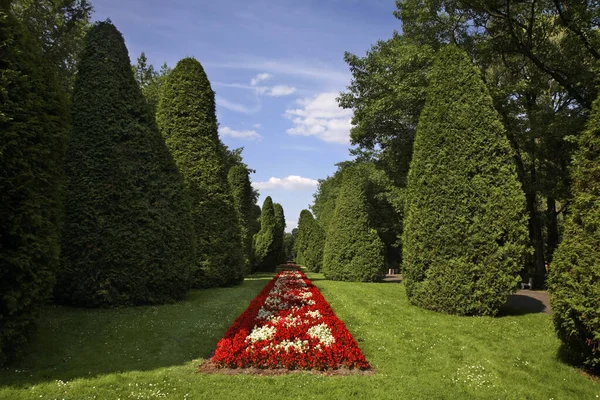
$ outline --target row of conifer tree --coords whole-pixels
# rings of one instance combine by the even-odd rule
[[[450,45],[439,50],[430,72],[427,99],[419,119],[406,188],[398,193],[382,192],[381,187],[390,186],[371,163],[358,160],[341,165],[337,174],[321,182],[313,207],[317,220],[309,210],[301,211],[294,249],[297,262],[312,271],[321,271],[327,279],[353,281],[377,281],[391,268],[401,268],[408,297],[412,304],[428,309],[458,315],[496,315],[521,280],[520,274],[529,253],[524,193],[518,180],[512,150],[504,132],[504,127],[479,72],[463,50]],[[549,287],[557,333],[578,361],[597,371],[600,365],[600,206],[600,100],[596,100],[586,131],[581,136],[573,167],[573,202],[565,227],[564,237],[550,266]],[[386,220],[396,220],[402,228],[391,241]],[[386,205],[377,204],[377,198],[386,195]]]
[[[219,141],[214,92],[200,63],[192,58],[182,59],[163,81],[155,114],[135,78],[123,37],[110,21],[97,23],[89,29],[77,68],[72,94],[59,89],[55,71],[46,63],[36,41],[19,20],[11,14],[9,6],[1,6],[0,19],[0,217],[0,365],[22,349],[41,305],[51,298],[60,304],[95,307],[167,303],[182,299],[190,288],[206,288],[239,284],[246,274],[259,270],[272,271],[283,259],[284,209],[267,197],[262,212],[256,204],[257,194],[251,186],[248,167]]]

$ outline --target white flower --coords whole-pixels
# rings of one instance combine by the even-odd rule
[[[267,340],[271,340],[274,336],[276,332],[276,328],[272,326],[268,326],[258,327],[255,326],[251,333],[247,336],[246,340],[254,343],[258,341]]]
[[[266,308],[261,307],[259,310],[256,318],[262,320],[269,320],[273,318],[273,315],[274,313],[265,309]]]
[[[298,298],[305,300],[310,298],[313,295],[312,292],[308,291],[304,291],[298,295]]]
[[[292,348],[300,352],[302,352],[307,349],[309,344],[307,340],[301,341],[300,339],[296,339],[293,341],[283,340],[283,341],[275,346],[276,349],[283,349],[288,352]]]
[[[334,338],[330,329],[324,322],[320,324],[312,327],[308,329],[308,335],[312,337],[317,338],[324,346],[328,346],[335,342],[335,338]]]

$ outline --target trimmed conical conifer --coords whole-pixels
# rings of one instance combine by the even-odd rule
[[[218,127],[215,106],[215,95],[201,63],[192,58],[185,58],[178,63],[162,85],[157,114],[157,123],[169,149],[183,177],[192,205],[193,223],[196,237],[197,259],[200,268],[194,284],[198,287],[224,286],[239,283],[243,278],[244,258],[240,228],[227,178],[224,148],[218,136]]]
[[[294,250],[296,257],[295,262],[299,265],[305,266],[306,262],[305,257],[305,252],[308,245],[308,241],[310,233],[310,229],[314,220],[312,213],[308,210],[304,209],[300,213],[298,224],[298,230],[296,239],[294,243]]]
[[[327,232],[324,246],[322,271],[327,279],[350,281],[375,281],[381,278],[385,267],[384,252],[384,245],[377,233],[369,224],[367,197],[368,172],[364,169],[357,166],[351,168],[345,173],[339,195],[336,202],[335,211]]]
[[[490,96],[478,72],[463,51],[452,45],[440,50],[431,72],[427,101],[419,121],[408,180],[403,241],[403,275],[409,299],[415,305],[442,312],[466,315],[494,315],[505,302],[508,294],[514,291],[526,252],[527,232],[524,208],[524,195],[518,182],[510,146]]]
[[[587,368],[600,374],[600,96],[594,104],[587,128],[579,139],[579,151],[574,160],[573,173],[573,195],[562,241],[554,255],[550,270],[549,282],[550,298],[556,331],[575,361],[581,363]]]
[[[313,218],[308,239],[308,243],[304,252],[305,265],[310,272],[319,272],[322,268],[324,244],[325,242],[325,233],[323,229]]]
[[[73,99],[73,130],[66,161],[67,182],[62,264],[55,293],[58,301],[81,306],[105,306],[170,302],[183,297],[190,286],[193,263],[193,234],[188,202],[184,194],[183,183],[161,137],[134,78],[123,36],[108,20],[94,25],[87,35],[75,83]]]
[[[24,346],[34,321],[37,311],[51,293],[59,260],[59,241],[64,157],[69,127],[68,99],[63,96],[51,67],[47,64],[37,43],[28,32],[10,13],[10,2],[4,1],[0,3],[0,358],[0,365],[17,354]]]
[[[286,227],[285,217],[283,207],[278,203],[274,203],[273,207],[274,209],[276,223],[275,228],[274,246],[277,257],[277,264],[281,264],[285,263],[284,240],[285,227]]]
[[[254,238],[254,251],[255,271],[275,271],[277,266],[278,258],[275,247],[275,240],[276,220],[274,208],[272,200],[270,196],[267,196],[264,201],[261,213],[260,222],[261,220],[261,228]]]
[[[244,256],[244,275],[250,273],[252,254],[252,241],[254,232],[252,232],[254,223],[252,220],[254,213],[254,198],[248,170],[243,165],[235,165],[229,169],[228,175],[228,179],[232,194],[234,204],[238,217],[241,233],[241,237]]]

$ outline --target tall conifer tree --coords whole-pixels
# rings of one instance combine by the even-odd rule
[[[307,247],[304,253],[305,264],[308,270],[314,272],[318,272],[322,269],[323,253],[325,238],[325,233],[323,229],[316,220],[313,220],[311,224]]]
[[[73,97],[73,130],[66,161],[67,182],[63,252],[63,264],[58,275],[56,297],[62,302],[83,306],[105,306],[170,302],[183,297],[190,286],[193,263],[193,236],[188,201],[184,194],[183,183],[160,135],[133,75],[127,50],[121,33],[109,21],[98,23],[89,31],[78,68]]]
[[[375,281],[381,278],[385,267],[384,250],[384,245],[377,232],[371,225],[369,221],[367,196],[368,176],[368,171],[360,166],[348,168],[344,175],[342,185],[336,203],[335,211],[327,232],[324,246],[322,271],[327,279],[350,281]]]
[[[425,308],[454,314],[475,315],[494,315],[505,302],[507,295],[514,291],[526,252],[527,230],[524,208],[525,199],[516,175],[511,149],[492,101],[478,72],[463,51],[453,46],[448,46],[440,50],[431,72],[427,100],[418,124],[406,195],[403,243],[403,272],[408,296],[412,303]]]
[[[565,228],[563,239],[556,252],[550,270],[549,289],[555,327],[559,337],[576,360],[596,372],[600,372],[600,97],[595,101],[587,129],[580,138],[579,143],[580,149],[574,160],[573,173],[573,198]]]
[[[184,179],[188,194],[191,200],[193,221],[196,238],[197,262],[200,268],[195,280],[195,286],[200,287],[224,286],[239,283],[243,278],[244,259],[240,227],[227,178],[225,163],[224,145],[219,140],[215,104],[215,96],[207,76],[201,64],[193,58],[185,58],[179,62],[162,85],[157,114],[157,123],[169,149]]]
[[[37,311],[51,293],[59,260],[59,245],[64,156],[69,127],[68,101],[59,86],[56,74],[43,55],[38,43],[10,12],[10,1],[2,0],[0,4],[0,294],[0,365],[20,351],[25,344]]]
[[[242,243],[245,261],[244,273],[247,274],[250,272],[250,267],[252,256],[252,244],[254,224],[252,220],[254,211],[254,199],[253,190],[250,182],[248,169],[241,165],[235,165],[228,171],[228,180],[232,193],[234,205],[238,216],[241,233]]]
[[[275,233],[274,241],[275,239],[275,252],[277,256],[277,263],[280,264],[285,263],[285,261],[284,238],[285,229],[286,225],[284,211],[282,205],[275,202],[273,206],[276,220]]]
[[[297,236],[294,242],[294,251],[296,255],[296,259],[295,262],[299,265],[305,266],[305,259],[304,254],[308,245],[308,239],[310,234],[310,230],[311,224],[314,220],[312,213],[308,210],[304,209],[300,213],[298,224],[298,231]]]
[[[260,231],[254,236],[254,260],[255,264],[254,269],[258,271],[275,271],[277,264],[278,258],[275,247],[276,243],[275,234],[277,224],[275,214],[273,203],[271,197],[267,196],[264,201],[260,217],[261,227]]]

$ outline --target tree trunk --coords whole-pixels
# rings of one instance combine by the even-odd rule
[[[559,239],[558,228],[558,222],[557,220],[558,214],[556,211],[556,199],[549,197],[547,200],[547,217],[548,223],[547,228],[548,232],[547,243],[546,249],[548,262],[549,264],[552,260],[554,251],[558,244]]]

